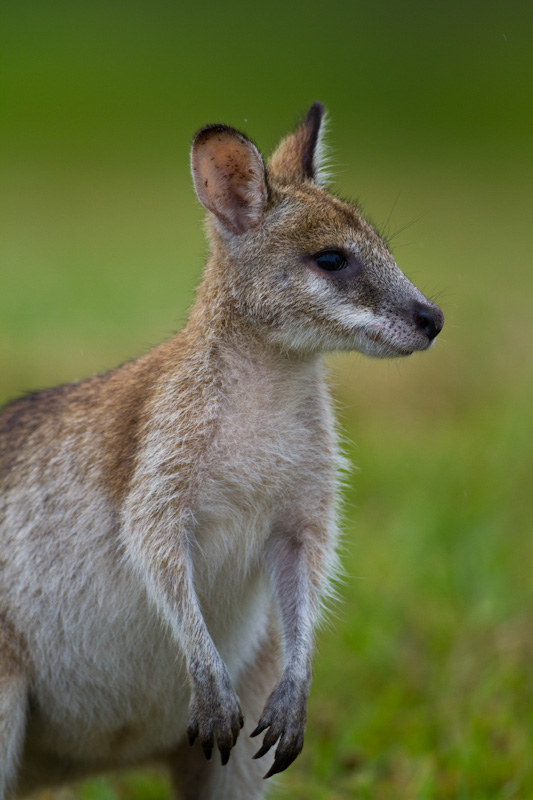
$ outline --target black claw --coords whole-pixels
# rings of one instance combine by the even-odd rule
[[[240,732],[240,731],[243,727],[244,721],[241,716],[239,722],[239,726],[233,726],[232,730],[233,742],[233,746],[235,745],[239,736]]]
[[[273,765],[264,777],[264,779],[267,779],[273,776],[273,775],[281,772],[288,768],[296,759],[300,751],[299,750],[296,752],[290,753],[286,755],[276,755],[274,761]]]
[[[275,758],[274,763],[271,768],[268,772],[264,777],[264,779],[268,779],[274,775],[283,771],[295,760],[296,756],[288,756],[280,758]]]
[[[204,753],[205,756],[207,760],[210,760],[212,755],[212,746],[204,744],[202,746]]]
[[[258,759],[262,757],[271,749],[272,745],[265,742],[264,742],[262,746],[259,750],[253,757],[254,759]]]
[[[230,751],[229,749],[227,750],[221,750],[221,762],[222,766],[224,766],[228,763],[230,755]]]
[[[269,779],[271,777],[279,771],[275,768],[275,763],[274,763],[268,772],[263,776],[263,780]]]
[[[260,722],[256,728],[250,735],[251,737],[255,737],[265,730],[268,726],[268,724],[266,723],[262,723]]]

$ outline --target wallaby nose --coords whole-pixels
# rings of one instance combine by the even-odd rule
[[[425,333],[429,340],[433,340],[438,335],[442,328],[444,323],[444,316],[438,305],[426,306],[417,303],[413,310],[413,318],[416,325],[419,329]]]

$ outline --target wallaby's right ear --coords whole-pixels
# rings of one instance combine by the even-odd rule
[[[323,136],[325,112],[321,103],[315,101],[310,108],[305,118],[294,133],[290,134],[283,139],[269,161],[269,167],[270,175],[283,184],[300,183],[307,180],[311,180],[320,184],[327,181],[327,173],[323,150]]]
[[[196,193],[203,206],[215,215],[224,225],[236,234],[241,234],[259,223],[267,204],[267,193],[264,164],[261,156],[254,144],[241,133],[229,127],[221,125],[213,125],[198,131],[194,139],[191,152],[191,167]]]

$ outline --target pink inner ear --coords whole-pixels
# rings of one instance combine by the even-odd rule
[[[266,189],[263,163],[260,155],[252,143],[236,131],[214,131],[202,141],[198,141],[193,151],[192,166],[198,197],[206,208],[214,213],[222,222],[236,233],[241,233],[258,223],[266,204]]]
[[[247,184],[250,182],[253,171],[249,165],[249,154],[244,152],[237,146],[232,143],[227,143],[220,146],[217,155],[217,159],[213,162],[215,169],[219,171],[221,178],[231,190],[233,190],[238,194],[245,192]]]

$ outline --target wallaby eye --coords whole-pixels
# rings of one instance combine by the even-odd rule
[[[326,271],[338,271],[343,269],[346,265],[346,259],[342,253],[338,251],[333,250],[329,251],[324,251],[314,256],[314,261],[319,268]]]

